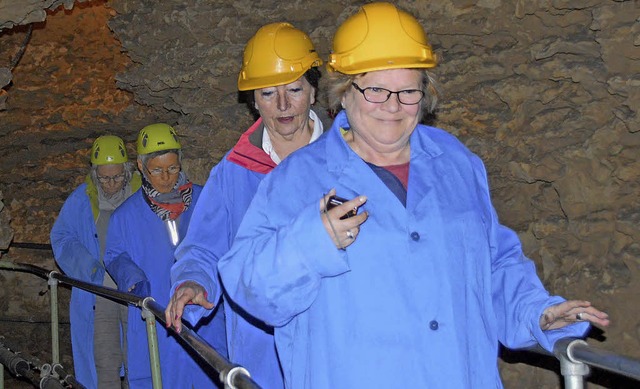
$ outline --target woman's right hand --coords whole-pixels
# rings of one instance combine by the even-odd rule
[[[366,196],[358,196],[352,199],[334,207],[328,210],[326,208],[330,197],[336,195],[336,190],[332,189],[329,193],[324,196],[320,201],[320,208],[323,224],[327,232],[332,239],[337,248],[344,249],[354,242],[359,234],[361,225],[368,219],[368,212],[365,211],[345,219],[341,219],[346,213],[363,205],[367,200]]]
[[[166,327],[168,328],[172,325],[179,334],[182,328],[182,324],[181,320],[185,305],[192,304],[199,305],[207,309],[213,309],[215,305],[207,300],[207,291],[199,284],[192,281],[186,281],[178,286],[173,294],[165,311],[165,317]]]

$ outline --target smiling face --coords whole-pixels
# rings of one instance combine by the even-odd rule
[[[354,86],[347,90],[342,99],[353,133],[353,148],[361,157],[370,162],[377,159],[375,155],[382,155],[399,151],[409,147],[409,138],[420,120],[423,103],[408,105],[400,103],[397,94],[392,94],[386,102],[380,103],[370,103]],[[362,89],[373,87],[382,88],[392,91],[399,91],[415,89],[422,90],[423,73],[414,69],[393,69],[369,72],[353,80]]]
[[[140,159],[138,159],[138,168],[143,173],[154,189],[161,193],[168,193],[172,191],[178,179],[181,165],[180,164],[179,157],[176,153],[170,152],[158,156],[148,160],[145,167]]]
[[[315,101],[315,90],[304,76],[289,84],[272,87],[258,89],[254,91],[255,106],[263,120],[263,122],[269,131],[275,135],[279,135],[284,138],[288,138],[299,131],[303,131],[308,128],[310,107]]]

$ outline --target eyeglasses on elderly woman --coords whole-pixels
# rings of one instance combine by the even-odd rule
[[[149,169],[145,166],[145,168],[151,176],[157,177],[162,175],[165,171],[168,175],[174,175],[178,174],[181,170],[181,166],[179,166],[173,165],[175,166],[171,166],[166,169],[159,168]]]
[[[383,103],[387,101],[392,94],[397,94],[399,102],[405,105],[414,105],[419,103],[424,97],[424,91],[417,89],[410,89],[398,91],[391,91],[387,89],[379,87],[372,87],[362,88],[352,81],[352,86],[361,93],[362,93],[366,101],[373,103]]]
[[[125,174],[124,173],[112,176],[102,176],[98,175],[97,177],[98,181],[102,184],[106,184],[110,182],[110,181],[114,181],[115,183],[119,183],[123,182],[125,178]]]

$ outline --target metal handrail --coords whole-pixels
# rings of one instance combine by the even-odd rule
[[[56,271],[52,271],[33,265],[0,260],[0,269],[14,270],[31,273],[46,279],[52,289],[52,300],[55,298],[53,291],[57,288],[55,280],[107,298],[133,305],[142,309],[143,315],[147,320],[147,331],[156,325],[150,326],[156,319],[164,324],[164,307],[159,304],[151,297],[142,298],[134,294],[123,292],[110,288],[78,280],[64,275]],[[203,339],[188,327],[188,325],[184,325],[180,334],[171,328],[175,335],[181,338],[200,358],[217,372],[221,381],[229,389],[260,389],[259,385],[251,379],[249,372],[241,366],[232,363],[214,349]],[[54,357],[53,355],[54,364],[59,358],[55,354],[58,334],[52,330]],[[162,383],[156,383],[154,378],[154,388],[160,388]],[[154,347],[157,353],[157,339],[153,347],[150,340],[150,348]],[[52,317],[52,328],[55,320],[57,327],[57,317]],[[56,303],[52,301],[52,311],[57,311],[57,307],[53,308]]]
[[[561,371],[565,381],[565,389],[582,389],[584,385],[584,379],[589,373],[590,366],[635,379],[640,381],[640,360],[620,355],[612,352],[594,348],[581,339],[571,338],[566,338],[556,341],[553,354],[538,346],[526,350],[540,354],[554,356],[560,361]],[[109,288],[85,282],[66,276],[55,271],[51,271],[29,264],[16,263],[0,260],[0,269],[7,269],[28,272],[49,280],[49,284],[54,291],[56,282],[50,282],[56,280],[101,296],[113,299],[139,307],[143,310],[143,316],[148,318],[148,331],[150,323],[155,330],[155,318],[164,324],[164,307],[159,304],[151,297],[141,298],[133,294],[122,292]],[[261,389],[251,378],[248,371],[241,366],[233,364],[221,355],[186,325],[180,333],[174,331],[200,358],[218,372],[221,380],[227,389]],[[57,339],[57,334],[52,331],[52,335]]]
[[[52,278],[69,285],[75,287],[88,291],[103,297],[112,298],[122,302],[142,308],[142,303],[143,299],[133,294],[119,291],[111,288],[105,287],[95,284],[82,281],[65,275],[58,272],[45,269],[34,265],[0,260],[0,269],[5,269],[26,272],[37,275],[46,279]]]
[[[204,360],[212,366],[224,366],[224,369],[215,369],[219,372],[221,381],[231,388],[259,388],[251,379],[248,371],[241,366],[232,364],[215,350],[192,330],[188,326],[183,326],[181,332],[176,334],[190,345],[192,350]],[[162,323],[166,325],[164,313],[165,308],[150,298],[143,299],[144,308],[148,309]]]

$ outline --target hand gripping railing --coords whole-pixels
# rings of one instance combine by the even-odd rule
[[[32,265],[0,260],[0,269],[5,269],[26,272],[37,275],[48,280],[51,291],[52,355],[53,364],[57,364],[59,360],[57,284],[61,282],[107,298],[133,305],[142,309],[142,316],[145,318],[149,345],[153,387],[157,389],[162,388],[157,342],[156,325],[156,319],[164,324],[164,308],[151,297],[140,298],[136,295],[82,281],[63,275],[56,271],[51,271]],[[210,345],[187,326],[183,326],[182,331],[173,333],[179,337],[206,363],[216,371],[227,389],[261,389],[251,378],[248,371],[241,366],[233,364],[213,349]]]
[[[152,297],[141,298],[135,295],[77,280],[53,271],[49,271],[36,266],[5,261],[0,261],[0,269],[7,269],[28,272],[47,279],[51,288],[52,348],[54,365],[59,361],[57,300],[57,281],[106,297],[140,307],[147,324],[154,388],[161,388],[161,383],[158,360],[155,322],[157,318],[164,324],[164,307],[156,303]],[[589,373],[589,365],[635,379],[640,381],[640,360],[627,357],[594,348],[581,339],[565,338],[556,342],[553,355],[538,346],[527,350],[537,353],[554,356],[559,359],[566,389],[583,389],[584,380]],[[184,340],[195,353],[218,372],[222,381],[227,389],[259,389],[258,385],[251,379],[248,372],[242,367],[231,363],[217,352],[200,337],[184,325],[182,331],[175,334]]]

